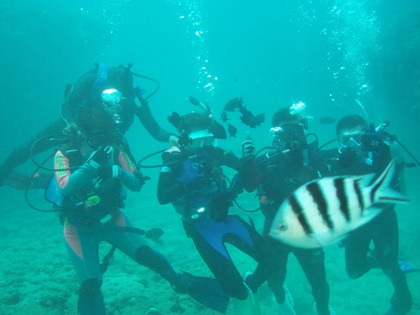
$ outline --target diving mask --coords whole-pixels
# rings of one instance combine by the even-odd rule
[[[300,123],[286,123],[281,126],[277,126],[270,129],[270,131],[275,137],[277,141],[288,142],[298,141],[298,142],[302,140],[302,136],[304,138],[305,134],[304,125]]]
[[[88,146],[92,149],[97,149],[102,146],[111,145],[115,144],[118,140],[116,135],[112,134],[98,133],[94,133],[86,135],[86,142]]]
[[[349,148],[355,147],[359,147],[362,143],[362,137],[364,133],[362,130],[355,130],[351,131],[343,132],[338,135],[338,139],[339,143],[342,147],[351,147]]]
[[[191,148],[202,148],[206,146],[216,145],[216,141],[217,141],[213,134],[211,133],[207,130],[198,130],[200,131],[195,131],[188,134],[188,146]]]
[[[125,99],[122,95],[122,93],[115,89],[106,89],[108,90],[104,90],[101,94],[101,97],[102,103],[106,112],[113,118],[116,124],[120,124],[121,122],[120,112],[122,111],[122,105],[125,100]]]
[[[282,152],[284,154],[291,154],[292,151],[294,154],[298,154],[307,147],[305,129],[304,125],[300,123],[294,122],[293,123],[289,122],[290,123],[285,123],[280,126],[275,127],[270,129],[270,130],[273,135],[273,140],[272,145],[278,152]]]

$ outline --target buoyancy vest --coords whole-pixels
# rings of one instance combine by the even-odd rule
[[[180,172],[176,178],[176,181],[180,183],[188,183],[200,177],[208,176],[209,183],[208,185],[199,189],[188,192],[176,200],[173,204],[178,213],[182,215],[184,219],[189,219],[198,213],[204,213],[209,214],[212,209],[212,202],[216,196],[227,189],[226,180],[221,167],[219,166],[215,166],[208,168],[204,164],[209,162],[204,159],[196,158],[190,158],[181,162]]]
[[[60,216],[73,219],[79,223],[84,222],[84,223],[102,219],[106,215],[111,214],[116,210],[124,207],[124,202],[127,196],[125,187],[118,181],[113,180],[107,181],[105,180],[103,185],[97,186],[92,185],[90,189],[82,188],[75,193],[68,196],[63,196],[60,190],[55,176],[53,176],[45,192],[45,199],[61,210]],[[76,150],[61,150],[62,154],[68,159],[70,168],[76,170],[78,166],[82,165],[84,161],[80,151]],[[71,174],[74,171],[70,170]]]

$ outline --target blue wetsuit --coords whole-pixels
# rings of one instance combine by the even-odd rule
[[[229,243],[255,259],[259,264],[258,272],[247,278],[247,285],[254,291],[277,269],[278,257],[261,235],[257,233],[255,229],[239,217],[235,215],[229,215],[228,211],[235,193],[231,194],[226,187],[226,181],[221,166],[225,165],[237,170],[241,167],[241,161],[230,153],[218,148],[210,146],[202,149],[201,153],[194,157],[187,157],[177,150],[169,154],[175,155],[170,163],[162,168],[159,180],[158,191],[158,200],[163,204],[171,202],[182,217],[183,225],[188,237],[192,239],[199,253],[222,287],[227,295],[240,299],[247,299],[248,293],[241,275],[236,268],[224,244]]]

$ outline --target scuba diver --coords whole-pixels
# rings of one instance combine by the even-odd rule
[[[260,314],[259,306],[254,296],[257,289],[276,270],[279,259],[268,244],[256,230],[237,215],[230,215],[229,210],[235,197],[242,191],[242,185],[238,176],[234,178],[228,188],[222,166],[226,166],[238,172],[242,167],[242,161],[231,153],[216,146],[216,140],[220,137],[217,126],[211,117],[210,112],[206,111],[202,113],[190,113],[180,117],[176,126],[180,135],[179,142],[180,147],[173,147],[162,154],[164,164],[159,177],[157,196],[160,203],[165,204],[171,203],[180,215],[187,237],[191,238],[200,255],[220,284],[226,294],[236,299],[236,307],[239,314]],[[258,262],[259,266],[258,270],[244,279],[236,268],[226,247],[225,243],[229,243],[253,258]]]
[[[277,300],[279,304],[279,314],[296,314],[293,305],[293,301],[284,284],[287,270],[288,254],[293,253],[297,259],[311,287],[315,302],[314,308],[316,313],[322,315],[336,314],[329,306],[330,289],[326,277],[323,248],[311,249],[295,248],[268,237],[268,233],[275,215],[283,201],[295,190],[303,184],[307,182],[326,175],[327,170],[317,151],[317,141],[306,143],[310,134],[306,134],[309,115],[306,113],[305,103],[299,103],[279,110],[273,115],[271,131],[273,135],[272,145],[263,149],[256,153],[253,141],[248,139],[242,146],[244,154],[248,161],[248,167],[244,167],[243,180],[245,190],[249,192],[256,190],[258,194],[260,207],[265,218],[263,235],[280,257],[280,264],[274,275],[268,281],[268,285],[280,287],[282,292],[281,296]],[[266,150],[265,154],[258,154]]]
[[[405,276],[398,263],[399,235],[397,217],[394,209],[395,205],[383,204],[382,207],[387,208],[375,218],[365,225],[352,232],[342,241],[345,251],[346,270],[349,277],[353,279],[359,278],[373,268],[381,268],[383,272],[390,280],[395,290],[390,302],[391,304],[385,315],[399,315],[406,314],[410,311],[412,304],[412,299]],[[336,126],[336,134],[340,147],[331,163],[331,168],[335,175],[363,175],[372,173],[381,174],[392,158],[397,164],[397,174],[394,187],[398,188],[401,184],[398,178],[403,169],[404,162],[399,154],[399,145],[383,129],[387,126],[383,124],[376,128],[369,127],[364,118],[358,115],[348,115],[339,120]],[[371,242],[375,248],[370,249]]]
[[[90,106],[79,109],[77,125],[71,124],[63,131],[68,135],[69,141],[61,145],[54,157],[55,175],[52,179],[46,192],[46,198],[60,209],[60,218],[64,226],[64,236],[68,253],[73,264],[80,284],[78,303],[78,312],[84,315],[105,314],[105,306],[100,288],[104,271],[99,261],[98,245],[104,240],[122,251],[137,263],[150,269],[169,282],[175,291],[188,294],[198,301],[209,307],[213,307],[214,294],[210,291],[219,284],[214,278],[196,277],[188,273],[177,273],[160,253],[151,248],[143,237],[138,233],[122,210],[127,194],[125,190],[140,191],[147,178],[142,175],[133,161],[128,145],[124,142],[113,117],[100,106]],[[228,296],[223,299],[227,305]]]
[[[150,135],[159,141],[164,142],[169,141],[171,144],[176,143],[177,139],[174,135],[161,128],[153,117],[148,104],[148,99],[156,92],[158,88],[148,96],[143,98],[142,94],[144,91],[139,88],[133,86],[133,76],[141,77],[157,82],[157,81],[134,73],[131,70],[132,65],[125,66],[111,67],[102,63],[98,63],[95,69],[82,76],[71,88],[67,88],[65,100],[61,108],[61,117],[55,121],[26,143],[13,150],[0,167],[0,186],[4,183],[19,186],[19,183],[13,183],[22,176],[9,176],[15,168],[21,165],[33,155],[38,154],[55,146],[56,143],[51,143],[47,141],[38,142],[36,146],[32,149],[33,144],[38,140],[49,135],[54,135],[58,134],[68,125],[77,121],[78,114],[81,108],[92,106],[102,100],[104,107],[114,118],[118,125],[119,131],[124,134],[129,128],[133,122],[135,116],[137,116]],[[26,186],[26,181],[20,185]]]

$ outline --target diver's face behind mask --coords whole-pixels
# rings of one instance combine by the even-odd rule
[[[276,127],[270,129],[274,137],[273,140],[273,146],[277,151],[282,153],[287,154],[294,152],[300,152],[307,147],[304,125],[300,123],[294,122],[288,122]]]
[[[351,129],[341,130],[338,135],[338,140],[341,147],[352,148],[360,147],[362,137],[365,131],[363,126],[358,126],[356,127]]]
[[[102,132],[94,132],[92,133],[87,134],[89,135],[85,135],[86,144],[90,149],[95,150],[99,149],[101,147],[111,145],[109,146],[115,145],[117,141],[117,137],[115,134],[111,134]]]
[[[207,130],[197,130],[199,131],[194,131],[189,134],[188,135],[186,141],[185,148],[190,151],[192,152],[196,152],[205,147],[210,146],[216,146],[217,144],[217,140],[212,133],[211,133]]]
[[[347,168],[351,167],[356,161],[363,153],[362,146],[362,138],[364,134],[365,130],[364,126],[357,126],[350,129],[344,129],[339,131],[338,137],[338,141],[340,145],[339,152],[338,162],[341,167]]]
[[[103,106],[106,112],[113,118],[114,122],[118,125],[122,123],[120,115],[122,110],[123,110],[123,105],[126,100],[122,95],[122,93],[115,89],[106,89],[108,90],[104,90],[101,94],[101,98]]]

